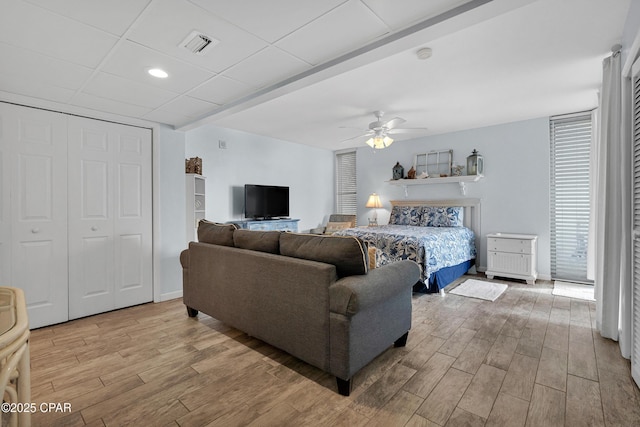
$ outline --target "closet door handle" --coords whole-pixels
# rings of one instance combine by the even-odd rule
[[[97,231],[98,229],[98,227],[96,226],[92,226],[91,229],[93,231]]]
[[[33,234],[36,234],[40,232],[40,229],[36,227],[37,228],[32,228],[31,231]]]

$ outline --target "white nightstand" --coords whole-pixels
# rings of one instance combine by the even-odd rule
[[[509,277],[525,280],[529,284],[534,284],[537,277],[537,235],[496,233],[487,235],[487,267],[486,276],[491,280],[494,276]]]

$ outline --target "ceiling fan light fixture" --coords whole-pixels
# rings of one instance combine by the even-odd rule
[[[369,138],[366,142],[366,144],[375,149],[383,149],[391,145],[394,141],[391,137],[387,136],[376,136]]]

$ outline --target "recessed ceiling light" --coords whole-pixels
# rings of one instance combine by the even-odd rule
[[[168,73],[161,69],[157,68],[152,68],[154,69],[149,69],[148,72],[151,75],[158,78],[166,78],[168,77]]]

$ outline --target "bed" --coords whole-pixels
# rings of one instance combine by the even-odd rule
[[[455,200],[409,201],[391,201],[392,209],[389,224],[375,227],[350,228],[337,232],[338,235],[349,235],[359,237],[371,247],[376,247],[376,266],[407,259],[417,262],[421,270],[421,281],[414,287],[414,291],[428,293],[437,292],[465,273],[475,264],[478,255],[475,244],[475,236],[480,235],[480,199],[457,199]]]

